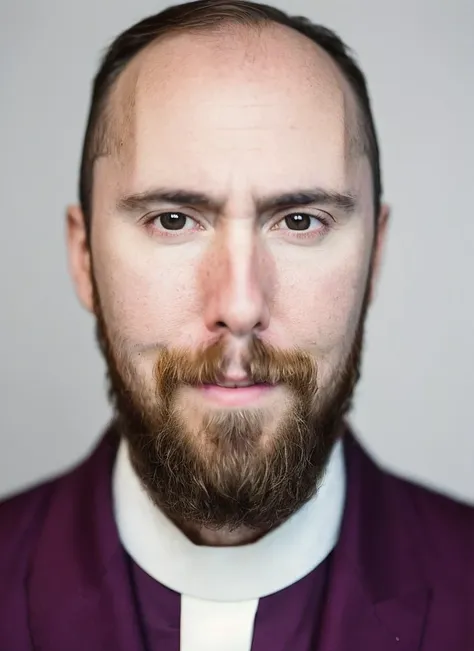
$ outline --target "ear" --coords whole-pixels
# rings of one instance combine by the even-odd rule
[[[91,269],[91,254],[87,235],[87,231],[83,213],[80,207],[76,205],[68,206],[66,220],[66,233],[69,267],[70,273],[74,283],[77,294],[82,305],[91,313],[94,311],[93,304],[93,291]]]
[[[372,302],[375,296],[376,287],[379,279],[382,261],[385,248],[390,212],[390,207],[386,204],[382,204],[378,217],[378,220],[376,232],[376,239],[374,243],[371,284],[369,301]]]

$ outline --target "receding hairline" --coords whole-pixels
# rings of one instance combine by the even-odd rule
[[[363,111],[355,92],[338,64],[324,48],[310,38],[289,26],[280,24],[263,15],[261,19],[253,18],[242,21],[233,16],[218,24],[212,23],[204,26],[201,21],[195,25],[178,25],[159,35],[126,63],[117,73],[103,97],[102,105],[96,119],[90,159],[91,166],[99,157],[110,156],[119,156],[129,138],[133,136],[133,128],[139,65],[154,49],[179,36],[187,34],[219,37],[235,30],[242,41],[250,30],[259,35],[265,30],[284,30],[313,47],[316,56],[320,56],[330,67],[332,73],[341,87],[344,100],[344,108],[346,139],[346,154],[348,161],[368,154],[368,146],[364,123]],[[217,39],[215,45],[220,44]]]

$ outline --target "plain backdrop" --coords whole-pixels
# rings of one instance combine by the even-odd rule
[[[370,315],[363,372],[352,420],[361,439],[380,463],[392,470],[474,504],[474,430],[472,412],[474,397],[474,217],[473,204],[474,164],[474,1],[468,0],[286,0],[274,4],[335,29],[355,51],[368,78],[382,149],[386,197],[393,209],[388,249],[376,303]],[[77,171],[91,83],[103,49],[116,34],[145,16],[163,9],[169,3],[147,0],[0,0],[0,202],[1,216],[0,239],[0,494],[7,494],[50,476],[83,458],[99,436],[110,414],[104,391],[104,369],[95,344],[92,318],[80,309],[68,275],[64,241],[64,213],[66,204],[76,200]]]

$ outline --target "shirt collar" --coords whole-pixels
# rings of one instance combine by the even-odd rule
[[[319,565],[329,554],[337,542],[344,508],[346,480],[342,441],[338,440],[332,450],[321,485],[315,495],[283,524],[252,544],[233,547],[212,547],[195,545],[151,501],[132,466],[126,441],[122,439],[118,450],[113,473],[113,494],[115,517],[121,542],[133,560],[154,579],[178,593],[202,599],[217,601],[240,601],[260,598],[279,591],[300,580]]]

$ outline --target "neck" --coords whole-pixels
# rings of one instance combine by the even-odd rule
[[[196,525],[192,523],[175,523],[190,541],[199,546],[221,547],[232,546],[239,546],[253,543],[269,532],[245,527],[241,527],[234,529],[224,527],[217,529],[210,529],[200,525]]]

